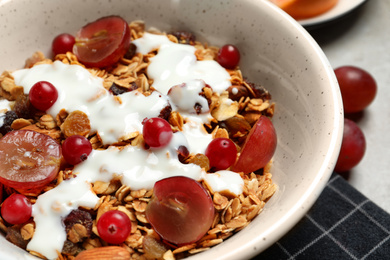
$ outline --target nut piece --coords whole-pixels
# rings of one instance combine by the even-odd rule
[[[215,106],[211,113],[214,118],[219,121],[224,121],[234,116],[238,113],[238,109],[239,107],[238,103],[229,99],[229,93],[225,91],[218,97],[218,101],[214,99]]]
[[[113,260],[130,260],[130,253],[125,249],[121,247],[115,246],[106,246],[108,247],[103,247],[95,248],[84,251],[77,255],[77,257],[73,260],[104,260],[108,259]]]

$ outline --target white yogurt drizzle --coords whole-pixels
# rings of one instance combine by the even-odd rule
[[[151,189],[156,181],[172,176],[186,176],[199,181],[203,179],[214,192],[227,191],[237,195],[242,193],[243,180],[237,173],[226,171],[207,173],[195,164],[183,164],[178,160],[177,147],[184,145],[193,153],[203,153],[213,137],[204,130],[203,125],[211,117],[206,99],[198,95],[206,83],[219,92],[223,91],[230,85],[228,73],[215,62],[201,62],[194,60],[195,47],[171,43],[166,36],[159,36],[145,33],[144,37],[135,41],[138,51],[143,53],[160,48],[148,69],[148,76],[155,80],[153,85],[157,90],[147,97],[137,91],[128,92],[119,96],[121,103],[104,88],[101,79],[92,75],[85,69],[77,65],[67,65],[57,61],[52,64],[37,65],[32,68],[16,71],[12,74],[17,85],[24,87],[24,92],[28,93],[33,84],[42,80],[50,81],[59,91],[59,98],[48,112],[54,117],[62,108],[69,112],[80,110],[88,115],[93,131],[97,131],[106,144],[114,143],[132,132],[142,133],[142,120],[146,117],[156,117],[167,104],[171,104],[173,109],[179,111],[186,120],[182,132],[177,132],[168,146],[160,149],[146,149],[130,146],[120,149],[113,146],[105,150],[93,150],[88,159],[73,168],[78,177],[62,182],[56,187],[39,196],[33,206],[33,216],[36,227],[34,235],[26,249],[38,252],[49,259],[55,259],[61,251],[67,236],[62,221],[70,212],[80,206],[92,208],[96,205],[99,199],[91,188],[91,183],[98,181],[109,182],[114,176],[119,176],[122,183],[134,190]],[[196,102],[202,106],[201,114],[197,115],[193,109]],[[167,95],[169,89],[176,85],[181,85]]]
[[[133,42],[137,47],[137,52],[144,54],[146,54],[158,48],[158,55],[152,58],[147,70],[148,76],[154,80],[153,87],[165,95],[171,87],[194,79],[201,79],[211,86],[214,92],[220,93],[225,90],[231,85],[229,73],[214,60],[208,60],[198,61],[195,55],[195,47],[189,45],[172,43],[165,35],[157,35],[148,33],[144,33],[143,37],[135,40]]]
[[[31,69],[25,69],[16,71],[12,74],[17,85],[23,86],[25,94],[28,94],[32,86],[39,81],[47,81],[51,83],[56,87],[59,96],[57,101],[54,104],[47,112],[55,118],[58,113],[63,109],[70,113],[78,109],[88,115],[90,122],[92,131],[98,131],[104,145],[114,143],[121,139],[125,139],[129,133],[142,131],[142,120],[147,117],[149,118],[158,116],[161,110],[168,105],[168,101],[167,97],[156,92],[147,97],[137,91],[128,92],[124,94],[120,95],[121,103],[108,91],[103,86],[103,79],[92,76],[89,71],[77,65],[68,65],[56,60],[53,64],[44,64],[32,67]]]

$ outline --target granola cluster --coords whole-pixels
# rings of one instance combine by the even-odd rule
[[[215,219],[208,233],[197,242],[177,248],[163,243],[158,235],[151,227],[145,215],[145,211],[153,190],[132,190],[120,182],[119,177],[107,182],[94,182],[93,191],[101,198],[95,208],[78,208],[62,220],[68,236],[62,251],[58,253],[58,259],[75,259],[80,252],[90,249],[108,246],[99,236],[96,225],[98,219],[104,212],[115,209],[124,212],[131,220],[131,234],[120,247],[126,250],[133,259],[176,259],[207,250],[220,243],[248,225],[262,210],[266,202],[275,193],[276,185],[272,182],[269,163],[265,168],[253,173],[241,176],[245,183],[242,195],[236,196],[227,192],[213,193],[206,184],[202,183],[210,192],[215,208]],[[242,145],[252,126],[261,115],[272,117],[275,105],[270,102],[271,95],[263,87],[252,83],[244,79],[240,70],[229,70],[232,86],[220,95],[205,87],[202,94],[208,99],[213,120],[203,127],[216,138],[223,137],[232,139],[238,146]],[[12,101],[12,116],[7,112],[5,122],[10,130],[29,129],[48,135],[61,143],[66,137],[77,134],[88,138],[94,149],[106,149],[108,145],[103,145],[98,133],[91,132],[90,122],[87,115],[81,111],[68,112],[64,109],[54,118],[31,107],[22,87],[15,85],[11,72],[5,71],[0,76],[0,97]],[[127,54],[114,66],[105,69],[87,68],[91,74],[103,78],[105,88],[115,95],[128,91],[139,91],[148,96],[154,91],[152,86],[153,80],[148,77],[146,71],[152,57],[156,55],[156,51],[144,55],[135,52],[135,46],[131,46]],[[34,221],[19,225],[10,225],[0,218],[0,228],[8,240],[25,250],[27,244],[34,234]],[[219,48],[197,42],[193,34],[186,32],[174,32],[166,34],[172,42],[192,45],[196,47],[196,56],[198,60],[215,60]],[[42,53],[38,52],[26,61],[25,67],[29,68],[37,64],[52,63],[57,60],[67,64],[76,64],[84,67],[72,53],[60,54],[53,59],[47,59]],[[174,131],[181,131],[186,120],[177,112],[166,108],[159,115],[167,120]],[[118,146],[130,145],[144,147],[145,143],[142,134],[135,132],[123,138],[113,145]],[[210,167],[207,157],[202,154],[183,155],[179,158],[184,163],[195,163],[208,171]],[[63,168],[55,180],[41,192],[48,191],[67,179],[76,177],[71,168]],[[146,27],[140,20],[129,23],[132,40],[142,37]],[[4,186],[3,191],[4,197],[16,191]],[[30,199],[33,204],[39,194],[29,194]],[[43,259],[44,257],[37,252],[29,252]],[[224,101],[228,99],[234,100],[231,104]],[[164,34],[154,29],[153,33]],[[121,102],[119,96],[116,101]]]

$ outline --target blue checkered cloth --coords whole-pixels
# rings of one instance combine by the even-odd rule
[[[375,204],[355,189],[349,184],[338,174],[333,174],[327,185],[317,201],[307,214],[293,229],[276,243],[254,259],[258,260],[262,259],[283,260],[303,259],[318,260],[339,260],[362,259],[373,260],[390,259],[390,215]]]

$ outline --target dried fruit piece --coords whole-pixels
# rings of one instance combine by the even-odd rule
[[[17,246],[21,248],[26,249],[28,242],[29,241],[24,240],[21,234],[20,229],[20,225],[15,225],[7,228],[6,239]]]
[[[78,233],[77,235],[80,236],[82,235],[86,237],[89,236],[92,232],[93,221],[90,213],[84,210],[76,209],[78,210],[73,210],[69,215],[64,218],[63,223],[64,223],[66,232],[69,236],[72,230],[76,230],[72,233]],[[73,228],[78,225],[81,226],[84,234],[79,234],[83,232],[78,232],[76,231],[78,230]],[[69,240],[75,243],[79,242],[77,238],[74,238]]]
[[[196,40],[196,38],[194,34],[190,32],[186,31],[177,31],[169,33],[171,34],[177,38],[179,43],[183,44],[187,44],[194,45]]]
[[[67,117],[61,126],[61,129],[66,138],[70,136],[75,135],[87,136],[90,132],[91,128],[89,119],[87,115],[83,112],[78,110],[71,112]]]
[[[16,120],[18,117],[15,111],[7,111],[6,113],[0,116],[0,122],[2,122],[2,124],[0,127],[0,132],[3,136],[4,135],[13,130],[11,126],[14,120]]]
[[[143,240],[143,248],[148,258],[153,259],[162,259],[162,258],[164,254],[169,248],[169,247],[160,241],[151,236],[145,236]]]

